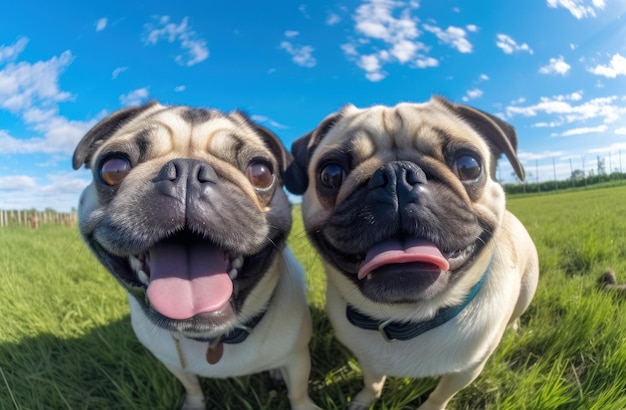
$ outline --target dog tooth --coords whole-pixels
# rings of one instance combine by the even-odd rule
[[[142,284],[147,285],[149,284],[149,276],[142,270],[140,270],[137,272],[138,278]]]
[[[243,265],[243,256],[240,255],[232,261],[232,264],[233,268],[238,269],[240,269]]]
[[[235,280],[237,278],[238,274],[238,270],[236,269],[232,269],[228,274],[231,280]]]
[[[141,260],[136,256],[129,256],[128,258],[131,268],[136,272],[140,270],[141,270],[143,264]]]

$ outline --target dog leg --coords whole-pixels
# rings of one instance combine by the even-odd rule
[[[308,395],[308,384],[311,367],[309,348],[305,345],[302,349],[294,351],[286,361],[286,365],[280,368],[284,381],[287,387],[289,400],[292,410],[311,410],[317,408]]]
[[[417,410],[444,410],[447,404],[453,396],[455,394],[462,389],[470,384],[481,372],[486,362],[486,358],[484,361],[464,371],[460,372],[443,375],[435,389],[428,398]]]
[[[349,410],[365,410],[369,409],[370,405],[381,396],[386,377],[387,376],[377,374],[365,368],[361,364],[364,382],[364,388],[354,397],[349,406]]]
[[[205,397],[203,393],[197,376],[193,374],[177,368],[166,366],[169,371],[174,374],[183,385],[186,392],[186,397],[181,410],[206,410],[206,404]]]

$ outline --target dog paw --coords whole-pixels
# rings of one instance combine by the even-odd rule
[[[205,410],[206,408],[205,398],[202,396],[195,396],[187,395],[183,404],[180,410]]]
[[[348,407],[348,410],[368,410],[370,406],[367,404],[354,401],[350,403]]]

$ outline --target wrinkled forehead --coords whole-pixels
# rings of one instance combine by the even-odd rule
[[[329,151],[343,150],[351,152],[358,157],[367,158],[375,152],[379,154],[389,151],[417,150],[426,154],[432,153],[435,147],[439,148],[448,145],[452,139],[457,143],[482,144],[482,140],[470,126],[441,104],[432,101],[424,104],[402,103],[393,107],[377,106],[362,109],[351,106],[344,108],[337,123],[331,128],[320,144],[316,153],[318,157]]]
[[[140,147],[142,152],[149,152],[150,156],[170,155],[176,153],[180,155],[191,156],[195,153],[201,152],[217,154],[222,157],[240,149],[245,146],[254,146],[261,150],[265,148],[262,138],[258,135],[245,116],[237,112],[227,114],[217,110],[185,107],[161,107],[140,115],[119,129],[107,145],[107,151],[119,146],[120,150],[131,145]]]

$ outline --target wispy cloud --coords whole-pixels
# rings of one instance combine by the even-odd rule
[[[462,97],[462,101],[466,102],[480,98],[484,93],[483,91],[477,88],[475,88],[467,91],[465,96]]]
[[[509,54],[513,54],[513,53],[522,51],[527,52],[530,54],[533,54],[533,50],[529,46],[527,43],[518,44],[514,39],[509,36],[505,34],[497,34],[497,39],[496,43],[497,47],[501,49],[504,53]]]
[[[156,45],[159,41],[164,40],[170,43],[178,42],[180,46],[186,53],[180,54],[175,57],[176,62],[184,66],[192,66],[206,60],[209,56],[206,40],[200,37],[188,25],[188,17],[184,17],[180,24],[170,23],[170,16],[158,16],[154,18],[156,22],[146,24],[144,27],[146,31],[143,40],[145,45]]]
[[[180,86],[176,86],[174,89],[175,92],[182,92],[186,90],[186,86],[184,85],[178,85]]]
[[[601,133],[605,133],[609,128],[605,125],[601,125],[596,127],[583,127],[571,129],[560,133],[552,133],[551,136],[554,137],[566,137],[582,135]]]
[[[444,30],[435,26],[424,24],[423,27],[425,30],[435,34],[438,39],[445,44],[449,45],[462,53],[471,53],[473,48],[472,44],[466,38],[467,33],[464,29],[457,27],[451,26]],[[476,26],[470,26],[476,31]]]
[[[98,32],[102,31],[107,27],[108,19],[106,18],[100,18],[96,23],[96,31]]]
[[[615,78],[621,75],[626,75],[626,58],[618,53],[616,53],[611,59],[608,65],[598,65],[594,68],[590,68],[589,71],[596,75],[603,76],[609,78]]]
[[[24,50],[30,40],[26,37],[22,37],[17,40],[15,44],[11,45],[0,45],[0,63],[8,61],[12,61],[16,59],[19,54]]]
[[[566,75],[570,71],[571,67],[564,59],[561,55],[557,58],[550,58],[549,64],[540,68],[539,71],[541,74]]]
[[[112,79],[116,79],[121,73],[128,70],[128,67],[117,67],[119,68],[115,68],[112,73]]]
[[[290,127],[273,120],[270,118],[266,116],[255,114],[250,116],[250,120],[254,121],[263,125],[267,124],[272,127],[280,129],[286,129]]]
[[[326,20],[326,24],[330,26],[332,26],[338,24],[340,21],[341,23],[341,18],[338,14],[330,12],[327,17]]]
[[[548,7],[553,8],[561,7],[567,9],[576,19],[580,19],[588,17],[596,17],[596,10],[602,10],[605,6],[605,0],[599,0],[547,0]]]
[[[309,68],[313,67],[318,63],[312,54],[314,50],[313,46],[307,45],[295,44],[290,41],[285,40],[280,43],[280,48],[286,51],[291,56],[294,63],[300,66]],[[285,38],[292,39],[300,34],[299,32],[290,30],[285,32]]]
[[[120,103],[124,106],[134,106],[139,105],[146,101],[149,96],[149,92],[148,88],[142,88],[136,89],[130,92],[119,97]]]
[[[566,95],[558,95],[550,97],[541,97],[538,103],[524,106],[518,105],[511,105],[506,107],[506,114],[507,118],[511,118],[517,115],[528,117],[535,117],[539,115],[546,115],[552,117],[550,121],[543,123],[538,123],[547,126],[567,124],[595,119],[601,120],[605,124],[614,123],[626,115],[626,107],[617,95],[596,98],[586,101],[582,101],[582,92],[577,92]]]

